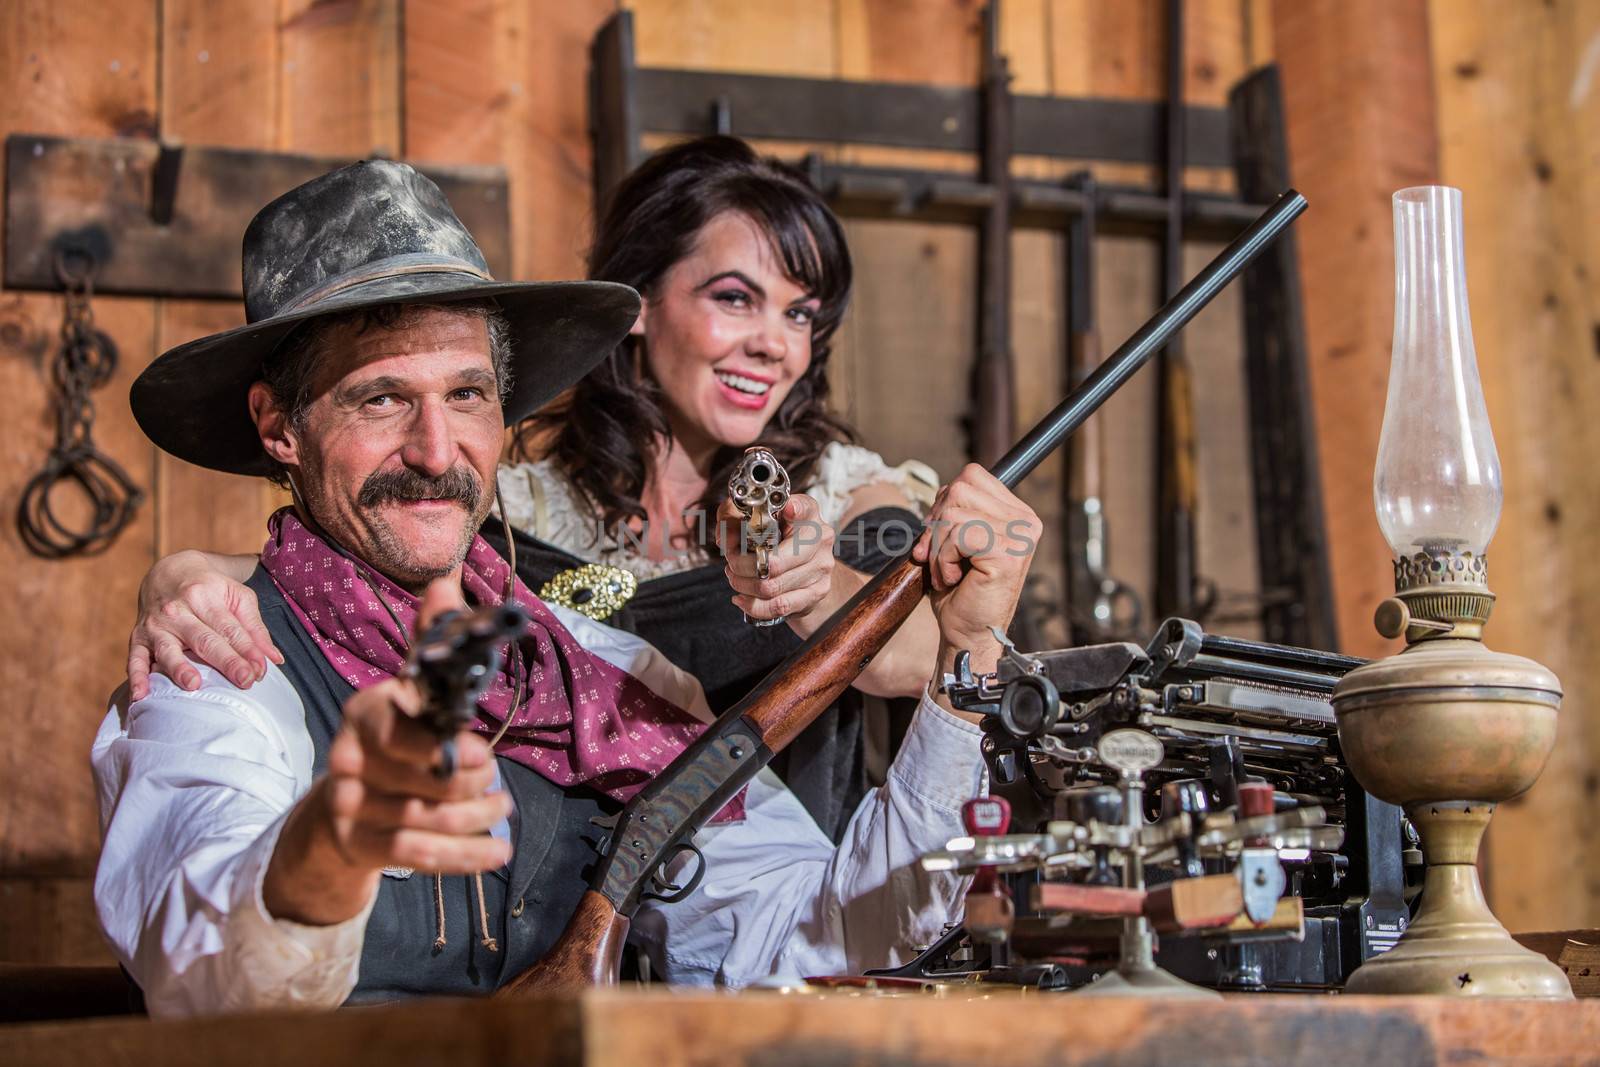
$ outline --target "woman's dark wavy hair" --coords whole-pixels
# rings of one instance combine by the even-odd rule
[[[827,364],[833,336],[847,308],[853,270],[840,222],[801,174],[730,136],[713,136],[678,144],[651,157],[619,184],[599,225],[589,259],[589,278],[631,285],[648,299],[671,267],[690,253],[703,226],[729,210],[747,215],[769,236],[789,278],[820,302],[812,324],[811,363],[764,428],[759,441],[774,452],[797,487],[806,484],[824,448],[833,441],[854,441],[854,431],[827,411]],[[658,385],[651,376],[634,337],[629,337],[561,401],[532,416],[518,427],[514,451],[523,459],[539,451],[553,458],[573,484],[596,506],[608,531],[625,519],[646,517],[641,499],[650,451],[657,436],[671,436]],[[707,494],[700,502],[709,519],[726,495],[726,481],[743,450],[729,447],[717,451]]]

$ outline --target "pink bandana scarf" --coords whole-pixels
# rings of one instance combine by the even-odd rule
[[[510,715],[511,722],[495,750],[563,787],[586,785],[624,803],[704,730],[701,723],[626,672],[582,648],[554,614],[518,578],[512,595],[533,617],[519,660],[524,673],[525,697],[520,708],[511,708],[516,679],[510,657],[481,699],[475,729],[493,735]],[[350,559],[333,550],[287,507],[269,519],[269,537],[259,560],[337,673],[358,690],[401,674],[418,606],[418,600],[370,568],[365,581]],[[462,585],[469,599],[480,604],[499,603],[510,567],[481,536],[475,537],[463,566]],[[713,821],[742,818],[742,790]],[[386,599],[395,617],[375,598]]]

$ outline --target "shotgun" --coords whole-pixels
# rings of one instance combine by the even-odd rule
[[[822,627],[739,703],[725,712],[626,805],[610,829],[587,889],[560,938],[537,964],[502,988],[497,996],[526,996],[616,983],[621,952],[633,914],[644,899],[676,900],[694,889],[705,863],[692,842],[693,834],[773,757],[848,687],[920,602],[924,591],[924,569],[912,561],[908,552],[891,561]],[[1013,488],[1073,432],[1306,208],[1305,198],[1290,189],[1270,207],[990,469],[1007,488]],[[682,887],[666,882],[663,872],[685,851],[699,857],[699,867]]]

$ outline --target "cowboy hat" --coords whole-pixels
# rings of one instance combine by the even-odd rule
[[[475,241],[433,182],[404,163],[373,159],[326,174],[288,192],[261,209],[246,230],[243,247],[243,280],[247,325],[185,343],[159,356],[134,382],[129,399],[138,425],[154,443],[174,456],[204,467],[244,475],[266,475],[272,470],[248,410],[248,389],[261,378],[263,362],[296,327],[316,317],[385,305],[493,301],[510,323],[512,386],[503,411],[508,425],[524,418],[577,381],[615,349],[637,317],[640,297],[628,286],[599,282],[495,282]]]

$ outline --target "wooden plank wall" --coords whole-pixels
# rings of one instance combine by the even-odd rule
[[[1393,306],[1392,191],[1409,185],[1442,182],[1464,190],[1468,276],[1477,353],[1504,473],[1506,507],[1491,553],[1496,610],[1486,635],[1492,647],[1537,658],[1557,671],[1567,689],[1556,752],[1538,784],[1525,796],[1503,806],[1490,830],[1487,865],[1490,902],[1513,930],[1551,930],[1600,924],[1600,832],[1588,816],[1600,794],[1600,718],[1591,666],[1600,650],[1600,630],[1590,605],[1600,585],[1588,560],[1600,511],[1590,463],[1600,431],[1591,415],[1600,396],[1600,306],[1594,276],[1600,262],[1600,4],[1585,0],[1506,5],[1489,2],[1356,0],[1335,4],[1277,0],[1271,13],[1276,56],[1283,71],[1294,177],[1313,205],[1299,226],[1316,410],[1341,637],[1348,652],[1376,657],[1395,650],[1371,629],[1371,609],[1393,589],[1387,551],[1371,511],[1371,480],[1387,385]]]
[[[6,741],[0,752],[0,872],[28,877],[0,882],[0,955],[23,959],[92,957],[99,946],[82,878],[92,868],[98,824],[87,770],[87,751],[105,698],[118,683],[139,578],[156,550],[156,509],[146,504],[132,525],[104,555],[67,564],[42,563],[24,551],[11,518],[22,483],[41,463],[53,439],[53,413],[45,387],[49,359],[60,327],[61,300],[47,295],[0,292],[0,388],[8,399],[8,416],[0,433],[7,469],[4,522],[0,522],[0,568],[8,577],[7,616],[1,629],[0,686],[8,695],[0,723]],[[0,19],[0,119],[5,129],[92,136],[150,136],[158,118],[158,6],[154,1],[92,0],[72,5],[26,0],[7,5]],[[103,298],[94,302],[96,322],[121,348],[117,376],[97,395],[96,441],[146,487],[156,475],[153,451],[143,440],[124,399],[133,378],[151,357],[158,327],[156,310],[149,300]]]
[[[1600,572],[1592,562],[1600,512],[1593,462],[1600,445],[1600,194],[1600,2],[1569,0],[1520,5],[1432,0],[1429,7],[1442,181],[1463,189],[1468,280],[1475,344],[1503,471],[1505,502],[1501,526],[1490,550],[1490,581],[1499,598],[1485,636],[1492,647],[1533,657],[1554,669],[1566,688],[1556,751],[1540,782],[1525,796],[1502,807],[1491,828],[1490,888],[1493,905],[1512,929],[1554,929],[1600,925],[1600,828],[1591,816],[1600,800],[1600,684],[1593,671],[1600,654]]]
[[[586,101],[587,46],[615,0],[430,0],[304,0],[54,5],[29,0],[0,23],[5,128],[75,135],[161,136],[193,143],[351,155],[392,154],[445,163],[500,163],[510,171],[516,272],[527,277],[579,274],[592,220]],[[99,953],[85,910],[96,845],[95,814],[83,760],[106,693],[117,684],[138,578],[156,555],[194,545],[246,552],[258,544],[262,519],[282,498],[260,483],[206,472],[157,453],[142,440],[122,401],[129,379],[159,350],[242,321],[237,304],[102,298],[96,310],[125,353],[122,377],[103,394],[100,439],[153,493],[138,522],[103,558],[42,566],[27,558],[8,527],[0,539],[0,564],[17,573],[30,614],[12,626],[3,676],[15,698],[0,718],[11,736],[29,739],[0,755],[9,790],[0,812],[0,959],[90,959]],[[975,234],[963,227],[852,223],[861,290],[840,348],[837,379],[841,404],[892,459],[918,456],[948,475],[965,459],[959,429],[976,320]],[[777,7],[717,0],[690,5],[642,0],[634,6],[641,63],[780,73],[974,84],[979,76],[981,4],[972,0],[848,0]],[[1156,97],[1162,90],[1160,0],[1109,6],[1073,0],[1011,0],[1001,25],[1019,91]],[[1063,271],[1060,242],[1051,234],[1018,235],[1015,329],[1021,420],[1035,419],[1060,391]],[[3,432],[18,471],[38,462],[47,444],[46,399],[39,370],[60,310],[52,296],[0,296],[4,371],[25,409]],[[1125,534],[1113,562],[1138,584],[1150,574],[1148,385],[1119,399],[1107,416],[1120,457],[1111,514]],[[1208,0],[1191,4],[1189,97],[1218,103],[1264,36],[1253,4]],[[1113,344],[1153,307],[1154,252],[1136,242],[1107,242],[1101,266],[1106,338]],[[1030,502],[1049,520],[1059,515],[1060,469],[1053,466],[1029,485]],[[1044,544],[1040,556],[1047,594],[1060,588],[1058,544]],[[1242,468],[1236,449],[1214,451],[1207,469],[1218,479]],[[1236,395],[1237,366],[1225,366],[1216,394],[1225,408]],[[1230,309],[1217,313],[1220,349],[1235,350]],[[1249,537],[1216,536],[1208,544],[1248,543]],[[57,650],[56,634],[83,635]]]
[[[544,279],[579,274],[592,220],[586,98],[587,45],[617,0],[224,0],[87,0],[69,5],[20,0],[0,13],[0,117],[6,130],[89,136],[164,136],[202,143],[360,155],[379,152],[444,163],[501,163],[511,174],[515,272]],[[1574,815],[1594,799],[1600,730],[1583,727],[1585,654],[1595,646],[1583,612],[1582,530],[1593,520],[1577,457],[1592,431],[1578,413],[1593,390],[1593,254],[1595,108],[1592,91],[1594,4],[1557,0],[1518,15],[1518,46],[1502,48],[1500,6],[1435,3],[1433,64],[1446,179],[1469,181],[1469,240],[1482,358],[1507,470],[1508,512],[1495,560],[1502,607],[1491,633],[1500,646],[1540,655],[1568,679],[1567,741],[1542,786],[1498,825],[1518,827],[1527,863],[1497,865],[1494,887],[1514,926],[1594,924],[1600,851]],[[3,627],[0,782],[0,960],[104,959],[87,908],[97,823],[84,758],[106,694],[117,684],[139,575],[158,553],[193,544],[250,550],[276,497],[257,483],[207,473],[155,454],[135,428],[123,400],[130,378],[160,349],[240,321],[236,305],[102,297],[95,313],[123,350],[122,372],[100,396],[99,440],[154,494],[133,527],[101,558],[44,565],[25,555],[9,522],[0,523],[0,567],[16,575],[13,619]],[[1371,552],[1370,459],[1344,449],[1374,448],[1388,333],[1387,190],[1431,174],[1430,133],[1383,115],[1413,106],[1423,85],[1384,79],[1427,44],[1414,36],[1416,6],[1273,3],[1269,0],[1190,0],[1185,89],[1190,100],[1220,104],[1229,85],[1254,65],[1284,55],[1297,174],[1315,179],[1319,146],[1330,160],[1301,235],[1307,289],[1339,298],[1309,307],[1329,501],[1339,582],[1349,584],[1344,633],[1358,639],[1388,566]],[[964,458],[959,427],[976,318],[976,239],[963,227],[851,222],[860,285],[835,364],[840,405],[891,459],[918,456],[948,476]],[[971,84],[978,78],[981,6],[976,0],[833,0],[803,5],[718,1],[634,0],[641,63],[729,70]],[[1163,91],[1161,0],[1007,0],[1002,32],[1019,91],[1156,98]],[[1228,296],[1191,328],[1190,347],[1203,426],[1201,561],[1229,589],[1251,583],[1236,303]],[[0,383],[14,402],[0,437],[12,470],[5,506],[47,449],[51,429],[42,369],[60,319],[56,297],[0,292]],[[1014,320],[1021,420],[1035,418],[1060,390],[1063,268],[1059,239],[1033,232],[1017,236]],[[1152,383],[1140,379],[1105,412],[1118,463],[1110,492],[1114,572],[1149,589]],[[1135,241],[1101,242],[1100,321],[1109,349],[1154,307],[1155,250]],[[1031,502],[1052,524],[1059,514],[1060,469],[1045,469],[1027,489]],[[1315,107],[1332,96],[1377,126],[1325,126]],[[1360,45],[1377,25],[1399,41],[1380,63]],[[1044,579],[1059,583],[1059,544],[1044,545]],[[1515,256],[1549,252],[1542,273],[1521,270]],[[1485,290],[1515,293],[1515,301],[1489,311]],[[1560,880],[1529,875],[1558,854]],[[1367,132],[1353,140],[1316,136],[1319,129]],[[1194,173],[1191,182],[1226,186],[1226,175]],[[874,159],[870,151],[831,149],[836,158]]]

